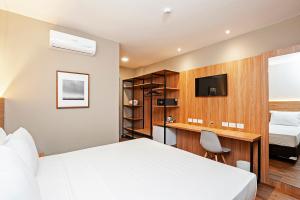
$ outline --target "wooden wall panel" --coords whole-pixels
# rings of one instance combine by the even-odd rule
[[[221,128],[222,121],[240,123],[244,123],[245,127],[244,131],[257,133],[261,134],[261,124],[258,117],[260,114],[262,103],[261,104],[262,96],[262,87],[263,81],[261,81],[261,56],[255,57],[223,64],[199,68],[181,73],[180,78],[180,99],[181,105],[180,110],[181,118],[181,122],[188,123],[187,118],[198,118],[203,119],[204,123],[203,125],[206,126]],[[195,78],[219,74],[223,74],[228,73],[228,97],[195,97]]]
[[[300,101],[273,101],[269,102],[269,110],[284,111],[300,111]]]
[[[0,98],[0,127],[2,127],[3,129],[4,125],[4,99],[2,98]]]
[[[262,60],[262,55],[250,58],[221,64],[198,68],[180,73],[180,122],[187,123],[188,118],[192,118],[203,119],[204,126],[235,130],[239,129],[225,128],[221,126],[222,122],[244,123],[246,128],[241,131],[251,132],[259,134],[263,134],[262,130],[264,130],[265,124],[261,119],[264,114],[263,111],[267,112],[266,104],[263,103],[266,101],[266,86],[263,77],[267,76],[267,71],[263,69]],[[228,96],[224,97],[195,97],[195,78],[209,76],[219,74],[228,74]],[[225,157],[230,165],[235,165],[237,160],[250,160],[250,150],[249,143],[230,139],[222,138],[221,140],[222,144],[232,149],[232,152]],[[183,149],[204,156],[204,152],[200,145],[200,134],[183,131],[179,131],[177,142],[177,146]],[[255,154],[254,161],[258,157]],[[264,159],[261,164],[264,165]],[[256,147],[254,152],[257,152]]]
[[[187,124],[187,118],[199,118],[204,120],[204,126],[209,126],[221,128],[221,122],[224,121],[240,123],[244,123],[245,127],[244,131],[257,133],[262,135],[261,172],[261,179],[264,183],[268,182],[269,154],[269,136],[268,132],[269,112],[269,98],[268,67],[268,58],[298,52],[300,52],[300,44],[289,48],[280,49],[264,53],[261,55],[249,58],[231,62],[198,68],[180,73],[180,100],[181,104],[180,111],[180,121]],[[208,76],[223,73],[228,73],[228,97],[195,97],[195,91],[194,79],[198,77]],[[187,134],[183,134],[178,138],[183,141],[184,148],[192,148],[186,147],[188,139],[192,139]],[[245,151],[245,155],[234,155],[233,160],[248,155],[247,149],[244,145]],[[294,107],[298,105],[296,103],[290,106]],[[179,147],[182,141],[178,141]],[[236,147],[233,145],[233,151]],[[185,136],[187,138],[181,138]]]

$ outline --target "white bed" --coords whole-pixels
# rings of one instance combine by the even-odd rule
[[[41,194],[43,200],[98,200],[102,199],[109,200],[180,200],[184,199],[195,200],[203,199],[206,200],[229,200],[233,199],[242,200],[251,200],[255,198],[257,186],[255,175],[237,168],[222,164],[148,139],[138,139],[130,141],[98,147],[57,155],[44,157],[40,158],[37,179]]]
[[[299,145],[300,141],[300,126],[288,126],[282,125],[270,124],[269,127],[269,143],[272,144],[289,147],[296,147]]]

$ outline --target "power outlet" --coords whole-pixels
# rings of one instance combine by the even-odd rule
[[[202,119],[198,119],[197,122],[197,123],[202,124],[203,124],[203,120]]]
[[[188,118],[188,122],[191,123],[193,122],[193,119],[192,118]]]
[[[197,123],[199,121],[197,119],[193,119],[192,121],[193,123]]]
[[[242,123],[237,123],[237,125],[236,125],[238,129],[244,129],[244,124]]]
[[[222,122],[222,126],[224,127],[228,127],[229,125],[229,123],[227,122]]]
[[[236,128],[236,123],[229,123],[229,127],[232,128]]]

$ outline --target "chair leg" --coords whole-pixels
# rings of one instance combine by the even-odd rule
[[[215,161],[219,162],[218,161],[218,157],[216,153],[215,155]]]
[[[224,156],[223,155],[222,153],[221,156],[221,157],[225,165],[226,164],[227,164]]]
[[[208,154],[208,152],[205,152],[205,153],[204,157],[207,158]]]

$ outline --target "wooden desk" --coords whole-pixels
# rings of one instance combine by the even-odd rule
[[[211,131],[217,134],[218,136],[223,137],[239,140],[250,142],[254,142],[258,140],[260,140],[261,136],[259,134],[243,132],[238,131],[234,131],[222,129],[213,128],[205,127],[194,125],[182,123],[170,123],[166,124],[167,127],[172,128],[190,131],[195,132],[199,132],[199,133],[203,130]]]
[[[260,157],[261,153],[261,144],[260,139],[261,141],[261,135],[253,133],[249,133],[245,132],[228,130],[222,129],[213,128],[205,127],[194,125],[182,123],[169,123],[165,125],[167,126],[165,127],[172,128],[173,128],[177,130],[182,130],[186,131],[191,132],[201,133],[202,130],[206,130],[214,132],[220,137],[225,138],[246,142],[250,143],[250,171],[253,172],[254,166],[253,158],[254,150],[254,144],[257,143],[257,147],[258,147],[257,151],[258,169],[257,167],[258,179],[259,182],[260,178],[260,171],[261,161]],[[197,138],[198,142],[200,146],[200,144],[199,138]],[[195,143],[195,141],[192,142]]]

